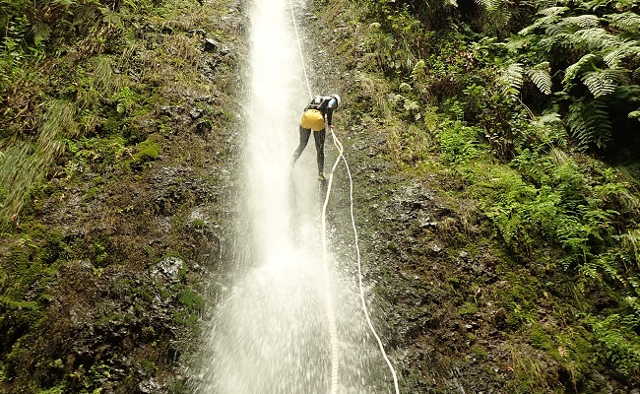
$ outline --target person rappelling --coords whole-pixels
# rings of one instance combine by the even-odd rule
[[[301,118],[299,133],[300,142],[293,155],[292,166],[294,165],[307,145],[312,130],[313,132],[317,156],[318,176],[321,183],[327,182],[324,173],[324,144],[326,133],[326,129],[333,131],[333,123],[332,125],[333,112],[339,108],[341,104],[341,99],[339,95],[335,94],[328,96],[315,96],[305,108]]]

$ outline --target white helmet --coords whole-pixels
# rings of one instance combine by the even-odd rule
[[[332,97],[337,101],[337,105],[336,109],[340,107],[341,105],[341,98],[338,94],[334,94],[330,97]]]

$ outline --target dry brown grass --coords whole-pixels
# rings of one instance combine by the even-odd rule
[[[524,344],[508,344],[507,348],[510,358],[512,370],[517,379],[519,387],[516,389],[523,390],[532,390],[529,392],[535,392],[556,393],[563,392],[559,387],[555,387],[548,382],[558,382],[557,367],[549,364],[550,360],[545,359],[541,354],[529,346]]]
[[[175,35],[172,35],[166,38],[164,43],[164,47],[167,54],[173,57],[175,61],[189,67],[192,67],[196,65],[201,55],[200,45],[201,47],[201,39],[197,36],[190,36],[183,34],[179,34]]]

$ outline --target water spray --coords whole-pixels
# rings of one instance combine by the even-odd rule
[[[331,193],[334,173],[341,159],[344,163],[349,182],[350,215],[354,238],[357,264],[359,293],[360,301],[369,329],[375,338],[381,353],[393,378],[395,394],[400,394],[398,378],[396,371],[384,348],[381,338],[377,333],[371,319],[369,311],[365,300],[362,269],[361,254],[359,246],[359,236],[355,220],[353,192],[354,191],[352,175],[344,153],[343,145],[335,134],[333,128],[329,128],[332,138],[338,152],[338,156],[332,167],[322,209],[322,258],[327,279],[329,278],[329,272],[327,260],[327,245],[326,212]],[[333,300],[328,291],[327,296],[327,313],[331,346],[331,365],[330,394],[336,394],[338,383],[338,367],[339,357],[337,341],[337,333]],[[293,4],[290,3],[291,16],[304,75],[309,96],[313,98],[310,82],[306,69],[306,63],[295,15],[293,9]]]

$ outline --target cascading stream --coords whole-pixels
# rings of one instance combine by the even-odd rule
[[[315,154],[313,146],[309,146],[293,172],[290,167],[291,154],[298,138],[297,127],[301,110],[308,100],[302,66],[290,17],[289,0],[253,0],[250,13],[251,21],[245,156],[245,193],[240,211],[245,226],[239,230],[237,246],[245,248],[233,277],[233,286],[218,304],[208,333],[198,391],[205,393],[271,393],[384,392],[384,369],[364,323],[353,284],[333,269],[336,265],[329,247],[324,249],[320,218],[321,206],[315,174]],[[340,371],[338,388],[336,375]]]

